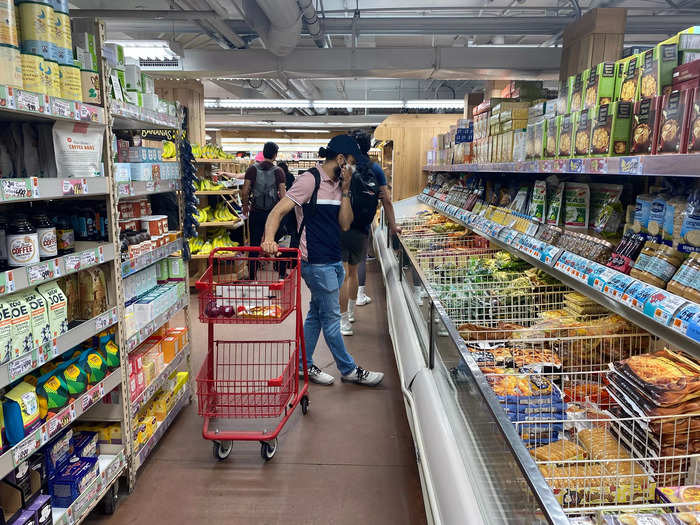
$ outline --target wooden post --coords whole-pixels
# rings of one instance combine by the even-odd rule
[[[464,111],[463,118],[468,119],[473,119],[472,112],[473,108],[479,104],[484,100],[484,94],[480,92],[478,93],[471,93],[465,94],[464,101]]]
[[[565,28],[563,36],[563,51],[560,66],[560,81],[564,82],[567,78],[604,61],[615,61],[621,58],[623,47],[627,13],[625,8],[597,8],[589,11],[576,21],[570,24]]]
[[[188,140],[193,144],[205,145],[205,136],[204,86],[200,81],[194,80],[165,80],[155,79],[155,88],[156,94],[160,97],[173,102],[178,101],[187,108],[187,124]]]

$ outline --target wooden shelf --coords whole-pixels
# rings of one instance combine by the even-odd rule
[[[223,227],[235,229],[240,228],[244,223],[244,221],[240,220],[238,221],[212,221],[200,223],[200,227]]]
[[[230,188],[232,189],[216,190],[208,190],[196,191],[194,195],[233,195],[238,194],[240,190],[236,188]]]

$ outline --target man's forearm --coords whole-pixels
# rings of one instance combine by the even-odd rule
[[[341,197],[341,205],[339,213],[339,220],[340,226],[342,231],[348,231],[352,223],[354,217],[353,215],[351,203],[349,197]]]
[[[279,203],[271,210],[266,221],[265,226],[264,235],[263,239],[269,239],[274,240],[276,234],[279,228],[281,222],[282,212],[281,214]]]
[[[382,200],[383,208],[390,228],[394,228],[396,225],[395,218],[395,214],[392,202],[390,198],[386,197]]]

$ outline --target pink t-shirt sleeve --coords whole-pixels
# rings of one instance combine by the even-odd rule
[[[297,178],[291,188],[286,192],[286,196],[300,206],[309,202],[312,196],[315,185],[315,179],[312,173],[308,172],[305,172]]]

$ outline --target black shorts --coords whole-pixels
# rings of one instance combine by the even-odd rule
[[[351,228],[351,229],[346,232],[341,232],[341,239],[342,261],[354,266],[359,264],[366,256],[368,247],[369,235],[363,232]]]

